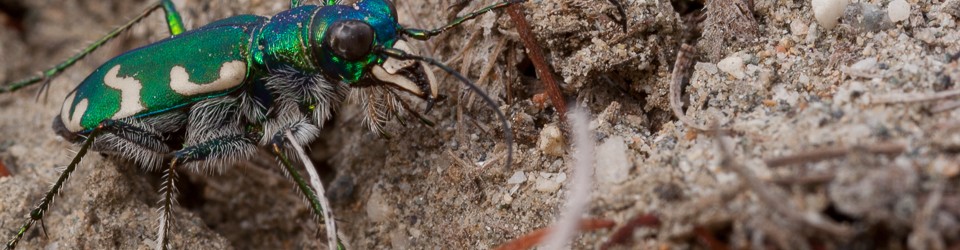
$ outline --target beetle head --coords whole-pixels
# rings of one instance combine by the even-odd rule
[[[363,0],[351,6],[339,6],[319,11],[314,17],[312,28],[311,47],[314,59],[328,77],[336,79],[356,87],[377,86],[387,85],[412,94],[428,101],[428,109],[437,98],[438,92],[436,78],[426,63],[412,60],[400,60],[377,53],[379,48],[391,48],[417,54],[409,44],[401,38],[401,28],[397,22],[397,14],[392,2],[385,0]]]

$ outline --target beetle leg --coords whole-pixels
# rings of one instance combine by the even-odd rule
[[[292,9],[295,8],[299,7],[303,5],[303,0],[291,0],[290,8]],[[323,1],[324,6],[328,6],[337,5],[339,4],[339,0],[321,0],[322,3]]]
[[[328,231],[328,244],[330,249],[347,249],[335,231],[334,218],[328,201],[324,194],[317,194],[323,191],[322,183],[316,183],[316,193],[296,169],[288,158],[283,150],[287,143],[291,144],[298,154],[306,167],[313,167],[313,165],[303,152],[299,145],[292,145],[298,143],[289,128],[280,132],[275,135],[269,146],[271,151],[279,160],[284,169],[293,179],[297,186],[310,204],[309,205],[322,223],[326,224]],[[313,182],[319,182],[318,177]],[[308,172],[316,170],[307,169]]]
[[[231,134],[214,138],[179,150],[172,153],[178,164],[183,165],[191,162],[205,160],[216,160],[222,158],[232,158],[238,156],[230,153],[251,151],[256,148],[255,144],[255,140],[241,134]],[[241,158],[250,158],[247,156],[241,156]],[[233,159],[236,160],[246,160],[244,159]]]
[[[132,143],[141,148],[147,150],[157,153],[165,153],[170,151],[168,147],[163,142],[164,138],[156,132],[147,129],[148,126],[144,124],[136,124],[136,121],[131,121],[131,123],[119,120],[110,120],[105,122],[109,124],[103,128],[106,133],[113,135]],[[103,148],[109,143],[98,143],[94,145],[95,150],[100,151],[104,151]]]
[[[174,4],[171,0],[161,0],[161,4],[164,10],[169,29],[172,37],[186,31],[184,27],[182,19]]]
[[[235,134],[214,138],[182,149],[171,153],[173,158],[168,166],[164,171],[163,182],[159,191],[162,197],[160,201],[161,208],[159,209],[157,241],[156,249],[167,249],[168,240],[167,233],[172,221],[172,211],[175,201],[177,192],[176,185],[177,177],[176,168],[191,162],[216,158],[229,157],[232,152],[244,152],[251,148],[255,148],[254,140],[243,135]]]
[[[108,33],[88,46],[64,61],[59,63],[54,67],[43,71],[37,75],[0,86],[0,93],[11,92],[37,83],[43,81],[45,85],[49,83],[48,79],[55,77],[68,68],[75,64],[75,63],[96,50],[110,40],[118,36],[118,35],[146,17],[155,10],[161,8],[167,9],[168,4],[169,8],[167,15],[171,33],[176,33],[173,25],[177,25],[182,33],[182,21],[179,20],[179,14],[173,7],[172,3],[166,4],[171,0],[161,0],[152,5],[138,15],[121,26],[112,30]],[[173,16],[177,21],[170,21]]]
[[[426,40],[443,32],[459,25],[464,22],[475,18],[485,13],[490,11],[507,7],[513,4],[524,2],[526,0],[508,0],[496,3],[485,7],[457,18],[442,27],[430,30],[414,29],[403,29],[403,32],[408,36],[420,40]]]
[[[17,234],[6,244],[5,249],[14,249],[24,235],[36,221],[41,220],[52,202],[56,194],[59,193],[64,184],[79,164],[81,160],[93,143],[95,138],[101,134],[103,126],[101,122],[101,126],[99,126],[92,131],[84,141],[80,149],[71,162],[60,175],[55,183],[45,195],[41,201],[30,213],[30,218],[21,227],[17,232]]]
[[[160,214],[158,220],[158,232],[156,242],[156,249],[168,249],[168,239],[167,234],[169,225],[172,221],[172,209],[175,202],[175,197],[178,192],[176,188],[176,183],[178,176],[176,169],[178,163],[175,157],[164,171],[163,180],[159,191],[162,197],[160,201],[161,207],[159,210]]]

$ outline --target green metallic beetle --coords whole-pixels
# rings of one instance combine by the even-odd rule
[[[267,147],[280,159],[305,195],[316,213],[326,217],[319,205],[317,195],[304,181],[285,157],[284,149],[292,145],[304,145],[316,139],[320,128],[348,93],[361,99],[366,111],[365,124],[377,132],[390,114],[400,113],[405,106],[394,90],[406,92],[426,100],[428,111],[438,97],[438,85],[428,65],[436,66],[452,74],[472,90],[478,92],[490,106],[496,107],[494,102],[462,76],[433,59],[417,56],[404,38],[425,40],[483,13],[508,6],[518,1],[501,2],[470,13],[441,28],[430,30],[407,29],[398,24],[396,10],[390,0],[362,0],[352,5],[338,5],[337,0],[327,0],[324,6],[304,5],[298,0],[291,1],[291,8],[271,17],[244,15],[223,19],[187,32],[171,0],[161,0],[137,17],[111,32],[76,55],[37,76],[1,86],[0,93],[13,91],[40,82],[46,82],[156,9],[164,9],[171,37],[120,55],[101,65],[67,95],[59,116],[54,119],[53,128],[59,135],[82,146],[80,150],[25,223],[6,247],[12,249],[35,222],[42,218],[54,196],[89,149],[133,160],[148,170],[158,170],[166,163],[160,224],[157,237],[158,249],[167,248],[166,232],[174,196],[172,191],[177,167],[189,167],[211,172],[230,163],[249,159],[260,146]],[[504,126],[506,141],[513,142],[503,113],[495,109]],[[285,140],[284,133],[292,134],[292,140]],[[508,163],[512,147],[508,142]]]

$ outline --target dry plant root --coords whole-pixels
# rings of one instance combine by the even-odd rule
[[[677,11],[681,13],[684,22],[687,29],[684,33],[681,46],[678,52],[672,72],[669,92],[669,100],[671,109],[676,117],[687,126],[702,131],[708,131],[708,127],[698,124],[685,114],[683,110],[682,97],[682,89],[684,84],[688,82],[693,72],[694,57],[696,50],[695,44],[701,35],[701,24],[705,17],[702,11],[702,6],[693,7],[694,5],[681,1],[672,1]]]

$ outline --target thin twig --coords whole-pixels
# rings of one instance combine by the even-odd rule
[[[487,64],[482,68],[478,79],[476,83],[477,85],[481,85],[485,83],[488,78],[491,71],[496,64],[497,59],[504,50],[505,46],[508,41],[507,37],[503,37],[495,46],[492,53],[488,56],[487,60]]]
[[[826,173],[820,173],[804,175],[796,176],[798,175],[792,175],[784,177],[775,178],[770,181],[773,183],[784,185],[799,185],[816,184],[829,182],[836,177],[836,173],[832,172],[828,172]]]
[[[481,133],[487,136],[492,136],[492,135],[487,127],[480,123],[475,119],[470,119],[470,122],[475,126],[478,128],[479,128]]]
[[[0,177],[2,177],[11,176],[11,172],[7,169],[6,165],[0,159]]]
[[[881,78],[884,76],[880,73],[874,73],[861,70],[851,69],[853,68],[847,67],[841,67],[840,71],[850,76],[864,78],[872,79],[875,78]]]
[[[540,243],[546,235],[550,233],[553,229],[553,227],[549,227],[547,228],[543,228],[536,230],[504,244],[496,248],[496,250],[515,250],[528,249]],[[601,229],[608,229],[615,226],[615,222],[610,220],[598,219],[582,219],[579,224],[582,231],[589,231]]]
[[[446,152],[454,161],[460,165],[465,168],[468,168],[475,167],[475,165],[469,163],[458,156],[452,151],[448,150],[446,150]]]
[[[661,224],[660,220],[656,215],[650,214],[638,214],[612,233],[608,239],[600,248],[602,250],[608,249],[618,245],[626,244],[631,240],[636,229],[644,227],[659,227]]]
[[[871,104],[880,104],[903,103],[924,102],[950,98],[956,96],[960,96],[960,88],[954,89],[927,94],[912,94],[900,93],[874,97]]]
[[[691,72],[693,61],[690,57],[695,53],[695,47],[687,44],[682,44],[675,63],[669,90],[670,94],[669,99],[671,108],[675,116],[683,123],[687,126],[702,131],[708,131],[706,127],[700,125],[694,121],[683,112],[683,105],[681,101],[682,97],[682,93],[681,88],[687,77]]]
[[[754,229],[764,234],[764,238],[768,238],[768,241],[776,245],[777,249],[812,249],[809,243],[797,236],[797,230],[795,221],[785,220],[780,220],[777,218],[771,218],[760,216],[753,216],[741,214],[738,217],[739,221],[751,220],[755,222],[749,224],[752,224]],[[754,246],[757,246],[757,249],[766,249],[771,247],[758,247],[763,246],[764,242],[756,242]]]
[[[816,149],[787,156],[768,159],[764,160],[765,164],[769,167],[778,167],[787,165],[807,163],[844,157],[849,154],[859,152],[875,154],[893,155],[897,155],[902,153],[906,150],[905,146],[899,143],[888,142],[870,145],[848,147],[836,146]]]
[[[698,226],[693,229],[694,233],[701,242],[706,245],[708,249],[715,250],[726,250],[730,248],[724,243],[718,240],[710,231],[705,228],[701,226]]]
[[[936,219],[936,214],[942,204],[945,182],[942,178],[934,181],[934,186],[930,195],[922,209],[915,216],[913,228],[915,229],[908,238],[908,246],[914,249],[946,249],[944,240],[940,233],[932,227]]]
[[[491,158],[487,161],[483,163],[480,167],[482,169],[487,169],[488,166],[503,160],[507,153],[508,152],[504,151],[500,153]]]
[[[460,60],[461,66],[459,72],[466,76],[469,72],[470,58],[465,57],[469,55],[467,53],[474,45],[480,38],[483,32],[481,26],[477,26],[477,27],[467,41],[454,56],[442,62],[444,63],[442,64],[449,65],[458,60]],[[445,82],[450,75],[444,74],[441,78],[440,82]],[[442,69],[434,67],[433,69],[434,73],[442,72]],[[445,32],[440,35],[446,35],[452,32]],[[439,38],[435,39],[431,39],[430,41],[439,40]]]
[[[959,108],[960,108],[960,101],[956,100],[952,100],[950,101],[946,101],[942,103],[940,103],[931,108],[930,111],[932,113],[939,113],[953,110]]]
[[[561,92],[557,81],[554,77],[553,72],[550,66],[546,61],[542,49],[538,43],[529,26],[523,13],[522,5],[518,4],[507,7],[507,11],[514,23],[522,41],[527,49],[527,53],[535,67],[537,73],[545,87],[546,91],[550,97],[553,104],[560,116],[560,120],[565,121],[567,111],[566,102]]]
[[[487,57],[487,62],[480,71],[480,75],[476,83],[478,86],[482,85],[486,82],[489,77],[490,73],[495,65],[498,57],[503,51],[508,40],[507,37],[503,37],[497,44],[494,48],[492,53]],[[474,96],[471,92],[468,97],[467,106],[467,110],[472,110],[474,102]]]
[[[681,38],[682,43],[678,52],[671,77],[669,89],[669,102],[674,115],[683,123],[687,126],[702,131],[709,131],[707,127],[699,124],[685,114],[683,110],[682,97],[683,85],[688,82],[693,72],[694,58],[696,51],[695,43],[701,35],[701,24],[704,20],[705,16],[701,10],[689,10],[684,13],[682,19],[687,27]]]
[[[733,159],[730,151],[726,144],[723,132],[716,133],[715,139],[721,154],[721,166],[725,167],[735,172],[756,195],[760,200],[764,204],[789,220],[803,224],[807,226],[829,234],[842,239],[846,239],[852,236],[853,232],[851,228],[834,222],[818,213],[812,212],[802,212],[798,211],[787,202],[773,193],[779,189],[773,186],[768,185],[754,174],[750,169]]]

